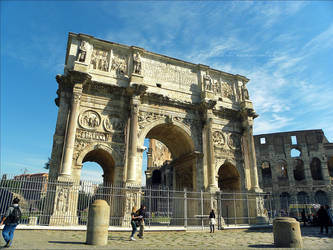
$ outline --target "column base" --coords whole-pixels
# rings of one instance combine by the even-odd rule
[[[266,216],[257,216],[255,220],[255,223],[260,225],[265,224],[269,224],[269,218]]]

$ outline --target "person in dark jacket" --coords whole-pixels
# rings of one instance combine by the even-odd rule
[[[139,220],[139,224],[140,230],[138,236],[141,239],[143,239],[144,228],[145,222],[144,224],[144,219],[146,216],[146,207],[145,205],[141,205],[140,209],[137,211],[138,217],[139,215],[141,219]]]
[[[2,224],[6,224],[5,225],[2,231],[2,235],[6,243],[4,247],[10,247],[12,243],[14,235],[14,232],[16,228],[20,221],[21,215],[21,211],[19,207],[19,201],[21,201],[17,198],[14,198],[12,204],[7,210],[1,222],[0,223],[0,227]]]
[[[305,227],[306,225],[307,219],[306,214],[304,208],[301,213],[302,220],[304,224]]]
[[[323,207],[325,206],[321,206],[317,213],[318,218],[318,222],[320,226],[320,233],[323,233],[323,229],[325,226],[326,232],[327,235],[328,233],[329,217],[327,212],[325,208]]]
[[[216,220],[214,219],[216,218],[215,215],[214,210],[212,209],[209,216],[209,217],[210,233],[214,233],[215,229]]]
[[[137,214],[136,211],[136,207],[133,207],[132,209],[131,218],[132,234],[131,232],[130,240],[135,240],[134,235],[135,234],[137,229],[136,225],[138,221],[142,219],[142,217]]]

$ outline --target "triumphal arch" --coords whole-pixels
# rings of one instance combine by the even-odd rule
[[[172,156],[174,188],[215,192],[219,190],[246,191],[260,192],[258,181],[254,144],[252,132],[253,121],[256,116],[246,85],[249,80],[245,77],[224,72],[205,65],[192,63],[151,52],[139,47],[124,45],[98,39],[88,35],[69,33],[64,73],[56,77],[58,85],[56,104],[59,108],[50,165],[50,177],[64,183],[63,187],[58,186],[49,199],[54,199],[50,222],[56,224],[56,218],[65,213],[74,213],[77,196],[68,194],[69,183],[79,181],[81,169],[84,162],[89,161],[97,162],[104,170],[104,183],[131,185],[141,185],[142,159],[145,138],[157,139],[167,146]],[[256,208],[254,214],[261,210]],[[124,209],[130,207],[124,204]]]

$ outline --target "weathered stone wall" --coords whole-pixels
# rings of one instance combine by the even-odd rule
[[[254,136],[260,185],[264,191],[272,193],[277,202],[276,209],[285,208],[287,202],[297,203],[327,203],[332,206],[332,194],[333,188],[332,184],[333,174],[330,175],[328,168],[332,154],[332,145],[327,140],[322,130],[306,130],[304,131],[296,131],[268,134],[263,134]]]

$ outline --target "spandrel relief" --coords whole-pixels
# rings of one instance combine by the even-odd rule
[[[109,56],[109,52],[104,50],[94,48],[92,54],[91,61],[90,63],[92,68],[98,70],[104,71],[108,71],[108,67],[109,65],[108,61]]]
[[[81,127],[88,129],[95,129],[100,126],[101,120],[101,118],[99,114],[95,111],[91,110],[87,110],[80,114],[79,119],[79,123]]]

